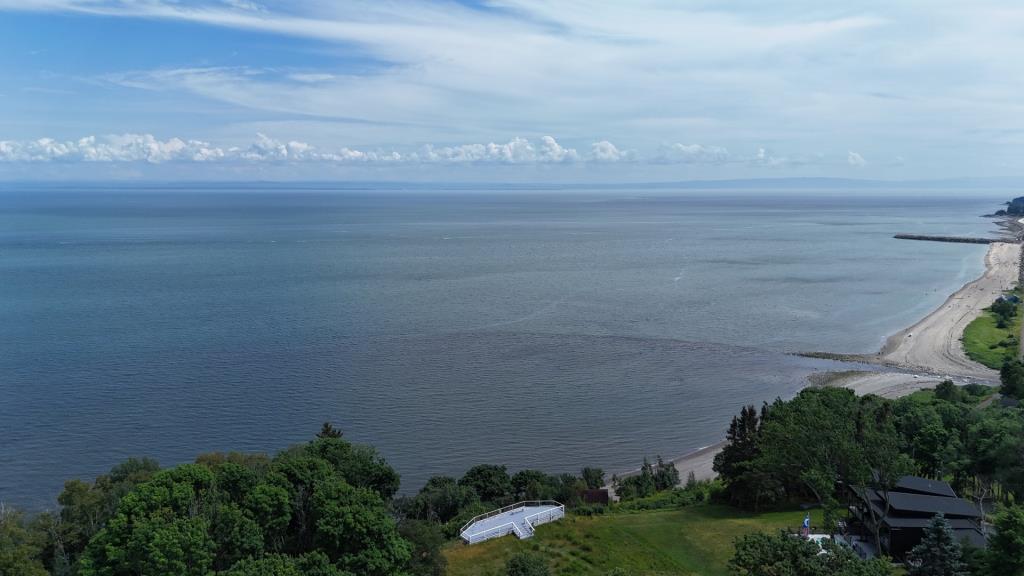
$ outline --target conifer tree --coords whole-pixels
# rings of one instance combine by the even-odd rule
[[[908,576],[967,576],[968,574],[962,561],[962,548],[955,538],[949,523],[940,512],[931,521],[929,525],[925,530],[921,543],[914,547],[907,557]]]

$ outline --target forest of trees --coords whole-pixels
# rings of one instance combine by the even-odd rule
[[[478,465],[459,478],[440,476],[431,478],[416,495],[398,497],[399,475],[370,447],[348,443],[337,429],[326,423],[314,440],[269,456],[261,454],[217,453],[200,455],[194,463],[163,469],[152,459],[129,459],[93,481],[69,480],[58,497],[59,511],[30,515],[0,506],[0,574],[23,576],[124,576],[146,574],[184,576],[301,576],[440,576],[446,571],[441,545],[457,536],[458,528],[472,516],[523,499],[555,499],[574,507],[584,489],[604,486],[604,471],[586,467],[579,476],[571,474],[550,475],[536,470],[522,470],[510,475],[504,466]]]
[[[475,515],[519,500],[554,499],[583,514],[582,493],[607,484],[603,470],[585,467],[579,475],[523,470],[510,474],[504,466],[484,464],[472,467],[460,477],[434,476],[416,493],[398,496],[399,476],[372,448],[347,442],[338,430],[326,423],[313,440],[269,456],[261,454],[215,453],[200,455],[195,462],[164,469],[149,459],[129,459],[93,481],[69,480],[58,497],[58,511],[29,515],[0,506],[0,574],[35,576],[124,576],[140,574],[194,575],[439,576],[446,570],[441,546],[457,537],[460,526]],[[1024,575],[1024,510],[1013,504],[1024,491],[1024,410],[995,400],[992,388],[941,383],[932,393],[917,394],[893,401],[830,387],[807,388],[791,400],[744,407],[729,425],[727,443],[713,465],[720,479],[697,484],[691,477],[683,489],[676,468],[659,457],[628,477],[611,479],[625,510],[687,505],[717,499],[741,508],[760,510],[810,501],[822,506],[827,529],[845,516],[845,486],[891,487],[901,476],[911,473],[949,481],[960,494],[999,511],[992,518],[997,532],[987,552],[965,549],[948,539],[938,518],[926,544],[908,563],[910,574]],[[888,564],[864,562],[839,551],[822,558],[798,539],[761,534],[739,539],[731,568],[735,574],[761,574],[751,568],[765,562],[778,566],[780,574],[889,574]],[[1013,362],[1003,368],[1001,393],[1012,399],[1024,391],[1024,364]],[[526,574],[539,569],[537,558],[517,558],[508,570]],[[929,563],[944,558],[941,568]]]
[[[760,509],[794,501],[813,501],[825,509],[825,530],[834,529],[849,504],[844,486],[867,486],[882,490],[890,489],[902,475],[913,474],[949,481],[960,494],[987,508],[1000,506],[993,520],[999,535],[991,540],[988,551],[962,550],[959,542],[943,542],[939,523],[929,550],[921,550],[907,561],[910,574],[961,574],[990,575],[1024,574],[1024,511],[1014,504],[1024,492],[1024,411],[1002,405],[990,397],[994,390],[981,386],[958,387],[946,380],[931,395],[913,395],[893,401],[870,395],[859,397],[847,389],[826,387],[805,389],[790,401],[778,400],[759,409],[745,406],[729,425],[727,444],[715,460],[715,468],[724,484],[724,497],[738,507]],[[748,570],[754,561],[796,562],[809,552],[796,544],[762,535],[738,543],[734,571],[738,574],[756,574]],[[1004,394],[1018,373],[1024,374],[1024,367],[1004,367]],[[941,570],[928,568],[927,559],[948,558]],[[819,573],[847,573],[844,567],[832,567]],[[881,574],[866,565],[854,568]],[[817,569],[793,574],[818,574]],[[943,553],[941,545],[956,549]]]

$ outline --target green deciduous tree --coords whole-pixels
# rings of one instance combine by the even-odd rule
[[[834,545],[829,540],[825,545],[825,554],[816,543],[783,532],[773,535],[758,533],[748,534],[737,539],[735,543],[735,553],[729,564],[730,573],[740,576],[887,576],[893,573],[889,563],[881,560],[862,561],[851,550]]]
[[[505,466],[483,464],[475,466],[469,469],[457,483],[461,486],[465,486],[473,489],[479,497],[481,501],[496,505],[507,504],[511,499],[513,490],[511,480]]]
[[[581,477],[588,489],[597,489],[602,488],[605,484],[605,472],[600,468],[586,467],[581,470]]]
[[[453,478],[445,476],[436,476],[430,478],[418,494],[403,501],[401,507],[406,516],[416,519],[445,524],[458,516],[466,509],[479,502],[476,492],[469,486],[461,485]]]
[[[409,573],[416,576],[443,576],[446,572],[447,561],[441,550],[446,541],[445,536],[439,524],[420,520],[405,520],[399,524],[399,533],[411,546],[411,560],[409,566]]]
[[[1017,506],[1012,506],[1003,509],[997,514],[994,520],[996,533],[989,541],[989,547],[986,555],[990,573],[994,576],[1024,575],[1024,508]]]
[[[26,524],[22,514],[6,509],[0,504],[0,574],[6,575],[31,576],[47,576],[47,572],[40,558],[45,543],[44,534],[31,530]]]
[[[1004,395],[1020,399],[1024,399],[1024,363],[1018,360],[1014,360],[1004,363],[1000,372],[1001,387],[1000,392]]]
[[[315,547],[326,554],[334,562],[343,569],[366,576],[390,576],[404,573],[404,568],[410,558],[410,545],[401,538],[384,502],[377,493],[367,488],[355,488],[340,478],[317,483],[312,499],[312,509],[315,526]]]

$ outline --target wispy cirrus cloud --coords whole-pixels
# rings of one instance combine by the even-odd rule
[[[341,154],[334,141],[354,142],[351,152],[369,163],[394,161],[478,164],[592,164],[595,173],[612,174],[597,164],[656,164],[666,174],[739,176],[770,167],[788,175],[936,174],[924,167],[1005,166],[1020,154],[1019,143],[996,135],[998,130],[1024,128],[1018,55],[1024,48],[1024,11],[1009,0],[981,0],[968,6],[912,0],[901,3],[822,4],[799,0],[767,6],[754,3],[641,0],[634,2],[551,1],[546,0],[286,2],[279,0],[0,0],[0,11],[82,16],[72,19],[83,34],[99,21],[112,36],[116,19],[166,32],[160,47],[127,59],[92,57],[89,73],[66,72],[19,86],[19,73],[0,78],[8,95],[0,112],[0,125],[20,127],[8,139],[44,133],[175,133],[183,123],[195,141],[240,141],[256,130],[290,135],[325,154]],[[94,101],[95,119],[86,114],[23,122],[25,111],[37,111],[45,93],[22,96],[26,85],[48,90],[76,88],[76,102]],[[127,121],[104,114],[108,100],[132,102],[136,116]],[[38,71],[64,58],[59,51],[33,46]],[[242,161],[227,146],[210,146],[224,152],[225,161]],[[184,139],[181,157],[203,147]],[[554,148],[539,138],[544,134],[562,135]],[[207,34],[206,44],[188,42],[197,30]],[[244,50],[254,44],[274,47],[274,53]],[[913,161],[902,163],[881,160],[903,155]],[[528,144],[515,142],[513,135],[528,135]]]

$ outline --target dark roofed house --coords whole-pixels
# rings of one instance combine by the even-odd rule
[[[946,482],[914,476],[904,476],[895,484],[894,491],[900,492],[956,498],[956,494],[950,485]]]
[[[982,514],[974,504],[957,496],[954,490],[945,482],[912,476],[904,476],[888,493],[870,488],[853,489],[857,502],[852,511],[856,522],[863,526],[868,535],[872,533],[877,522],[883,551],[900,560],[922,540],[924,530],[935,515],[942,513],[950,523],[956,538],[973,547],[984,547],[986,542],[981,526]]]

